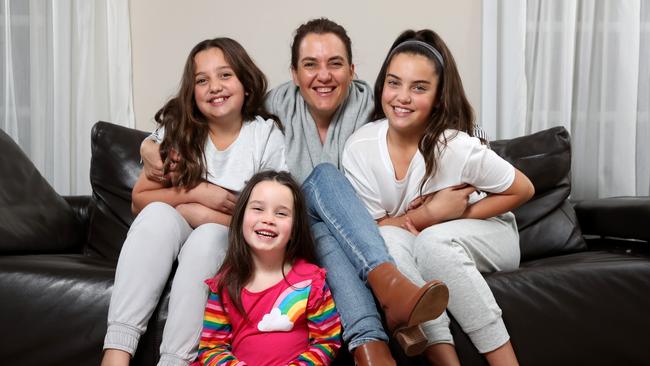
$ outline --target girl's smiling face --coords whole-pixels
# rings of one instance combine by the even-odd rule
[[[286,186],[275,181],[268,180],[258,183],[252,191],[244,212],[242,229],[244,238],[251,250],[253,257],[260,257],[266,255],[270,255],[276,258],[283,258],[287,244],[291,237],[294,217],[294,201],[292,191]]]
[[[433,108],[436,104],[438,79],[433,62],[426,57],[418,54],[408,53],[399,53],[394,55],[387,69],[381,97],[382,108],[389,121],[390,127],[398,132],[414,133],[422,135],[426,127]]]
[[[194,58],[194,96],[196,104],[199,110],[210,123],[242,123],[242,109],[244,101],[244,87],[230,65],[225,58],[223,51],[218,48],[214,47],[198,52]]]

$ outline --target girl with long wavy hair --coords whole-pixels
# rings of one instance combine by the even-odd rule
[[[173,171],[169,179],[152,180],[142,172],[132,191],[132,210],[137,216],[130,229],[119,257],[109,311],[102,365],[127,365],[136,350],[140,336],[146,331],[147,324],[158,303],[176,261],[178,262],[171,286],[168,315],[162,337],[160,365],[187,365],[196,358],[203,311],[207,298],[207,288],[201,281],[215,274],[226,252],[228,229],[237,194],[253,174],[266,169],[286,169],[284,142],[280,123],[262,106],[267,84],[265,77],[240,44],[230,38],[216,38],[198,43],[187,57],[178,93],[159,110],[155,117],[160,127],[152,137],[159,143],[165,171]]]
[[[384,62],[375,84],[375,121],[361,128],[346,142],[342,162],[346,175],[378,225],[388,248],[399,269],[418,285],[432,279],[442,280],[449,288],[448,311],[452,313],[479,351],[494,365],[516,365],[517,361],[501,316],[501,311],[481,273],[517,269],[520,258],[518,232],[512,210],[532,197],[534,190],[528,178],[474,137],[474,114],[465,94],[454,59],[443,40],[434,31],[405,31],[394,42]],[[445,313],[438,318],[420,325],[427,339],[425,355],[433,365],[459,365],[449,327],[449,317]]]

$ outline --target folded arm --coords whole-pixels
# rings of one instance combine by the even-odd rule
[[[385,217],[377,220],[379,226],[388,225],[402,227],[406,227],[407,221],[418,230],[422,230],[427,227],[446,221],[459,218],[467,208],[469,195],[476,190],[474,187],[464,184],[456,186],[448,187],[437,192],[421,197],[411,204],[407,212],[404,214],[392,217]]]
[[[164,202],[176,208],[194,228],[202,223],[213,222],[224,225],[230,225],[230,215],[236,203],[237,197],[229,191],[211,183],[203,182],[191,189],[187,190],[183,188],[166,186],[164,183],[151,180],[141,172],[131,194],[131,209],[136,216],[147,205],[152,202]]]
[[[516,168],[513,183],[505,191],[497,193],[491,193],[486,197],[472,205],[468,205],[469,195],[475,191],[474,187],[464,185],[452,187],[439,191],[432,195],[421,198],[422,202],[417,208],[409,210],[405,214],[394,217],[387,217],[377,220],[379,225],[391,225],[405,228],[412,226],[416,231],[420,231],[428,227],[442,222],[460,218],[485,219],[499,215],[512,210],[529,200],[534,194],[534,187],[528,178]]]
[[[486,219],[508,212],[518,207],[533,197],[535,191],[534,187],[528,178],[521,172],[515,168],[515,176],[512,184],[503,192],[487,194],[489,195],[474,204],[469,205],[460,217],[461,218]]]

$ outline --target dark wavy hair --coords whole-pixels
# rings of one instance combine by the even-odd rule
[[[352,50],[351,41],[344,27],[343,27],[335,22],[323,17],[310,20],[297,28],[291,45],[291,66],[295,71],[298,67],[299,55],[299,50],[301,42],[307,35],[312,33],[321,35],[331,33],[338,37],[345,46],[347,54],[347,60],[350,65],[352,64]]]
[[[279,119],[267,111],[263,103],[267,88],[267,79],[242,46],[233,39],[223,37],[201,41],[190,51],[186,60],[179,88],[177,95],[170,99],[155,115],[156,122],[165,128],[165,135],[160,147],[161,154],[164,164],[164,173],[168,172],[172,162],[169,153],[172,149],[180,155],[175,169],[177,173],[173,179],[172,185],[192,189],[207,177],[204,147],[209,132],[208,122],[197,106],[194,93],[195,71],[195,57],[198,53],[208,49],[217,48],[223,52],[225,58],[244,87],[245,95],[241,113],[244,121],[253,120],[257,114],[266,119],[273,119],[281,130],[282,128]]]
[[[298,184],[292,177],[290,173],[283,171],[279,172],[270,170],[257,173],[248,181],[239,198],[234,210],[229,231],[229,246],[224,260],[215,278],[220,277],[217,289],[220,295],[225,289],[238,311],[246,318],[246,315],[241,302],[241,291],[251,278],[254,269],[251,251],[243,236],[243,222],[245,211],[253,189],[258,183],[266,181],[274,181],[290,189],[293,197],[293,215],[291,235],[285,250],[284,264],[292,264],[298,259],[303,259],[311,263],[316,263],[315,247],[308,220],[305,200]]]
[[[474,112],[466,96],[458,70],[454,59],[446,44],[436,32],[428,29],[418,30],[408,30],[401,33],[392,45],[377,77],[374,89],[375,107],[373,115],[373,120],[381,119],[386,117],[382,107],[381,100],[388,67],[395,55],[404,53],[421,55],[429,59],[435,66],[435,71],[438,77],[438,82],[434,104],[424,134],[420,140],[418,147],[424,158],[426,167],[424,176],[420,186],[420,193],[427,179],[435,174],[437,170],[437,160],[446,146],[447,140],[443,134],[446,129],[454,129],[474,136],[475,119]],[[408,40],[416,40],[424,42],[432,46],[441,53],[444,66],[422,45],[412,44],[401,46],[394,52],[395,47]],[[442,143],[438,143],[442,136]]]

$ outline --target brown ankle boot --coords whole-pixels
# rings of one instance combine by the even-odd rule
[[[408,279],[391,263],[383,263],[372,270],[368,275],[368,282],[383,309],[388,327],[407,355],[412,356],[422,353],[426,346],[427,340],[420,326],[421,323],[434,319],[441,315],[448,303],[448,289],[441,281],[431,281],[419,288]]]
[[[391,354],[387,343],[380,341],[371,341],[363,344],[354,349],[354,361],[357,366],[395,366],[396,364]]]

